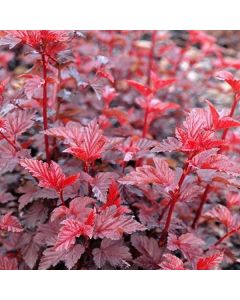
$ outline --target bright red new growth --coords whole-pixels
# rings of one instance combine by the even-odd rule
[[[45,188],[54,189],[57,193],[61,193],[66,187],[71,185],[74,184],[79,177],[79,174],[73,175],[66,177],[63,172],[59,165],[53,161],[52,161],[49,166],[47,163],[33,159],[27,159],[25,158],[20,161],[21,166],[28,170],[31,174],[39,180],[39,186]]]
[[[170,31],[124,31],[120,30],[102,31],[9,30],[0,32],[0,270],[29,269],[55,269],[92,270],[96,269],[201,270],[239,269],[240,195],[240,126],[239,107],[240,92],[238,32]]]

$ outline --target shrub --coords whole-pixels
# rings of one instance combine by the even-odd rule
[[[219,45],[218,40],[213,36],[201,31],[178,32],[176,39],[174,32],[152,31],[58,31],[39,30],[35,31],[3,31],[0,38],[2,67],[0,71],[0,99],[1,103],[0,120],[0,228],[1,238],[0,269],[165,269],[176,270],[195,269],[237,268],[240,224],[239,214],[240,198],[239,130],[240,120],[236,114],[240,97],[240,83],[237,70],[240,62],[235,58],[229,58],[227,50]]]

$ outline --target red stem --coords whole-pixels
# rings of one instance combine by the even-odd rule
[[[193,222],[192,224],[192,228],[195,229],[198,222],[202,214],[203,207],[207,200],[207,196],[210,189],[210,184],[207,184],[207,185],[203,194],[201,198],[200,204]],[[231,109],[229,115],[229,117],[233,117],[235,111],[238,103],[238,96],[239,95],[235,94],[233,103],[232,104]],[[227,136],[227,134],[229,130],[229,128],[226,128],[223,132],[222,136],[222,140],[225,140]],[[219,153],[221,153],[221,150],[219,150]]]
[[[59,117],[61,102],[59,98],[57,96],[56,103],[57,101],[56,106],[55,121],[57,121]],[[58,80],[57,92],[55,93],[58,93],[60,89],[61,83],[61,70],[60,66],[57,66]]]
[[[149,110],[148,105],[146,109],[145,108],[144,118],[144,122],[142,134],[142,138],[145,138],[148,132],[148,118]]]
[[[229,115],[229,117],[233,117],[235,111],[238,103],[238,96],[239,95],[235,94],[233,103],[232,104],[231,109]],[[229,130],[229,128],[226,128],[223,132],[222,136],[222,140],[226,140],[225,139]]]
[[[165,225],[160,237],[159,242],[159,244],[162,248],[162,246],[166,245],[168,233],[172,218],[175,206],[179,198],[180,194],[180,190],[185,178],[189,173],[190,170],[189,163],[187,162],[184,167],[183,172],[180,178],[177,189],[172,193],[172,197],[170,206],[167,217]]]
[[[192,224],[192,228],[195,229],[198,221],[202,213],[203,207],[207,200],[207,196],[210,188],[210,184],[207,184],[207,185],[203,194],[202,195],[199,207],[198,207],[194,220]]]
[[[237,228],[235,228],[228,232],[216,242],[213,246],[215,247],[219,245],[221,243],[226,239],[235,233],[239,230],[240,230],[240,226]]]
[[[156,41],[157,32],[155,29],[152,33],[151,42],[151,47],[149,53],[148,67],[147,76],[147,85],[150,86],[151,84],[151,72],[153,68],[154,60],[154,52]]]
[[[48,125],[47,106],[47,72],[46,57],[44,53],[42,53],[42,57],[43,73],[44,84],[43,85],[43,97],[42,101],[43,111],[43,122],[44,130],[46,130],[48,129]],[[50,159],[49,144],[48,137],[45,133],[44,136],[45,147],[46,159],[48,163],[50,163]]]
[[[158,219],[159,224],[160,223],[164,216],[167,211],[167,210],[169,207],[171,203],[171,199],[168,203],[163,209]]]
[[[67,206],[66,205],[63,198],[63,190],[59,192],[59,197],[63,206]]]

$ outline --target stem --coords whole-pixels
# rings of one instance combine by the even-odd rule
[[[162,212],[159,217],[158,220],[159,224],[160,222],[164,216],[167,211],[167,210],[169,207],[171,203],[171,201],[169,201],[167,205],[163,208]]]
[[[56,106],[55,121],[57,121],[59,117],[59,115],[61,103],[60,99],[57,96],[56,99]],[[61,69],[58,65],[57,69],[58,71],[57,70],[58,76],[58,82],[56,94],[59,92],[61,84]]]
[[[46,130],[48,129],[48,125],[47,108],[47,71],[46,58],[44,53],[42,53],[42,57],[43,73],[44,84],[43,85],[43,97],[42,101],[43,109],[43,122],[44,130]],[[45,133],[44,136],[45,147],[46,159],[49,165],[50,162],[50,158],[49,145],[48,137]]]
[[[193,222],[192,224],[192,228],[195,229],[198,222],[202,214],[203,207],[206,202],[208,193],[210,189],[210,184],[207,184],[207,185],[203,194],[201,198],[200,204]],[[227,116],[232,117],[233,117],[235,111],[238,103],[238,95],[236,94],[235,93],[234,100],[232,103],[231,109],[229,115]],[[229,128],[226,128],[223,132],[222,136],[222,140],[225,140],[227,136],[227,134],[229,130]],[[221,150],[219,150],[219,153],[221,153]]]
[[[213,246],[215,247],[219,245],[221,243],[226,239],[228,238],[239,230],[240,230],[240,226],[237,228],[235,228],[228,232],[216,242]]]
[[[54,120],[55,122],[58,121],[59,117],[61,103],[61,99],[57,96],[61,86],[61,69],[59,65],[57,65],[58,82],[56,90],[55,100],[56,106],[55,118]],[[54,157],[54,160],[58,160],[58,154],[57,143],[57,139],[55,136],[53,139],[52,146],[53,144],[52,153]]]
[[[1,132],[0,133],[0,134],[2,137],[4,139],[13,147],[16,152],[18,151],[18,149],[14,143],[9,139],[7,138],[9,137],[5,136],[5,134]]]
[[[172,218],[175,206],[179,198],[180,194],[180,190],[185,178],[189,173],[190,170],[189,163],[187,162],[184,167],[183,172],[180,178],[177,189],[172,193],[172,199],[168,213],[165,225],[160,237],[159,242],[159,246],[164,246],[165,244],[166,246],[168,233]]]
[[[63,198],[63,191],[62,189],[59,193],[59,197],[63,206],[67,206],[66,205]]]
[[[147,77],[147,85],[150,86],[151,84],[151,72],[153,68],[154,58],[154,52],[156,41],[157,32],[155,29],[152,33],[151,42],[151,46],[149,54],[148,66]]]
[[[231,111],[230,109],[229,117],[233,117],[235,111],[238,103],[238,96],[239,95],[235,94],[233,103],[232,104]],[[226,128],[223,132],[222,136],[222,140],[226,140],[225,139],[229,130],[229,128]]]
[[[85,162],[84,163],[83,168],[84,166],[84,172],[89,174],[89,164]]]
[[[148,105],[147,107],[144,114],[144,122],[142,134],[142,138],[145,138],[148,132],[148,118],[149,110]]]
[[[202,213],[203,207],[206,202],[208,193],[210,188],[210,184],[207,184],[207,185],[203,194],[202,195],[199,207],[198,207],[194,220],[192,224],[192,228],[195,229],[198,221]]]

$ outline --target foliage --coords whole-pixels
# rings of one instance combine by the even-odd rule
[[[0,269],[125,269],[202,270],[235,268],[239,260],[240,204],[239,186],[240,164],[238,101],[240,97],[239,64],[238,58],[229,58],[226,49],[220,46],[217,39],[205,32],[197,31],[185,32],[182,44],[176,39],[173,32],[153,31],[59,31],[43,30],[19,31],[1,31],[0,39],[1,52],[7,62],[0,69],[0,229]]]

